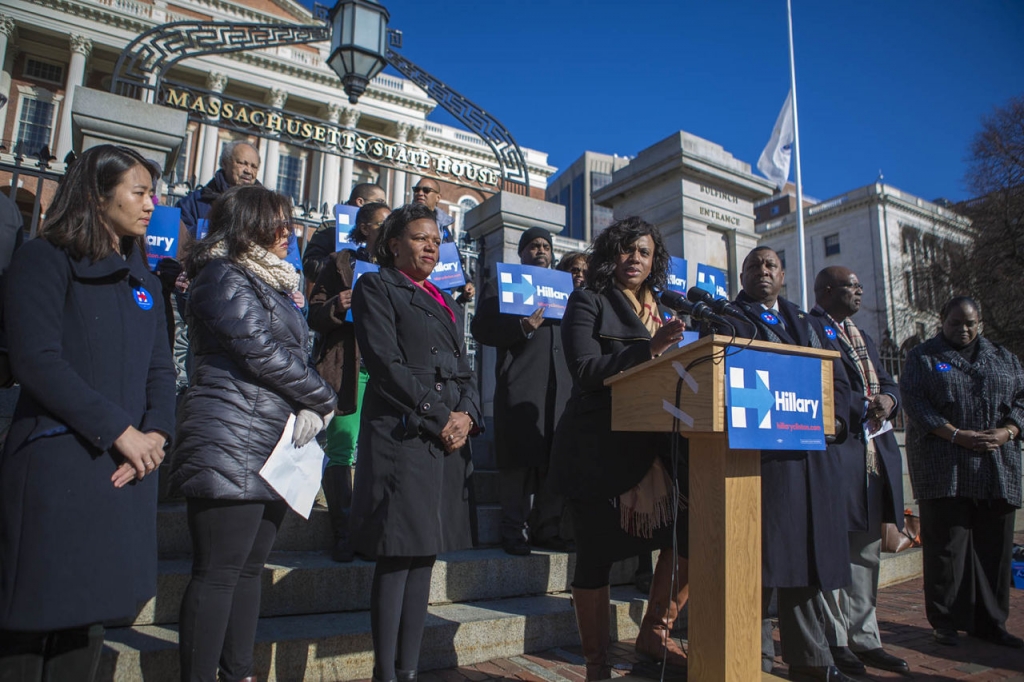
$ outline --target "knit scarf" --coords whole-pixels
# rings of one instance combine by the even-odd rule
[[[652,465],[643,478],[637,485],[619,496],[620,522],[622,529],[631,535],[646,538],[651,538],[655,530],[671,523],[673,518],[672,503],[674,488],[672,480],[660,458],[656,456]],[[640,289],[639,298],[616,281],[616,286],[623,294],[652,337],[662,325],[656,301],[650,289],[645,286]]]
[[[290,293],[298,290],[300,279],[298,271],[291,265],[265,249],[255,244],[251,244],[238,260],[238,264],[243,266],[274,289],[281,292]],[[210,253],[213,257],[227,258],[228,254],[226,246],[222,240],[211,248]]]
[[[640,319],[652,337],[662,325],[656,301],[652,291],[646,286],[641,287],[639,297],[616,280],[615,285],[623,294],[631,306],[634,312]]]
[[[848,318],[842,323],[838,323],[829,315],[829,319],[835,327],[838,339],[844,351],[856,368],[865,392],[865,397],[869,398],[881,392],[879,379],[862,334],[853,322]],[[877,450],[874,440],[867,440],[866,445],[866,457],[865,461],[867,473],[879,475],[881,473]]]

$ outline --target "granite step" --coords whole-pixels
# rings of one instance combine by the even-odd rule
[[[573,609],[567,593],[430,606],[420,660],[421,671],[473,664],[493,659],[577,644],[579,640]],[[372,673],[373,655],[368,611],[260,618],[255,653],[257,679],[266,682],[322,681],[334,682],[369,678]],[[162,624],[109,629],[97,679],[106,682],[176,682],[179,678],[176,627]],[[635,638],[642,613],[642,602],[634,600],[635,590],[627,587],[612,589],[612,639],[619,640]]]
[[[526,557],[514,557],[494,548],[453,552],[440,556],[433,570],[430,603],[437,605],[564,592],[569,589],[575,565],[575,554],[537,551]],[[346,564],[333,562],[325,552],[272,552],[266,565],[262,582],[261,617],[272,617],[361,611],[368,610],[374,563],[359,560]],[[190,577],[191,560],[187,557],[159,561],[157,594],[145,605],[135,621],[135,625],[176,624],[181,599]],[[612,585],[632,585],[636,562],[634,558],[614,565],[611,578]]]

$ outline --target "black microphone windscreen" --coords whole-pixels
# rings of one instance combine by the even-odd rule
[[[702,302],[710,305],[714,300],[714,296],[709,292],[698,287],[694,286],[687,291],[686,298],[690,301],[694,303]]]

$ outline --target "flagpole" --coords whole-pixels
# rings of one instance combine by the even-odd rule
[[[800,150],[795,69],[791,0],[787,0],[787,10],[789,41],[789,49],[794,143],[795,174],[797,213],[796,211],[799,270],[800,294],[800,305],[802,310],[808,310],[805,241],[804,233],[801,168],[800,161]]]

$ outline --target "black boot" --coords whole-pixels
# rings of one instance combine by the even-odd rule
[[[94,682],[97,673],[104,640],[105,631],[102,625],[96,624],[91,626],[55,632],[50,636],[46,652],[42,678],[43,682]]]
[[[12,631],[0,631],[0,682],[42,682],[46,647],[49,635],[45,633],[28,633]]]
[[[354,560],[354,554],[349,544],[348,529],[348,516],[352,498],[352,480],[351,476],[352,466],[329,466],[325,469],[322,484],[329,511],[334,541],[331,553],[333,561],[346,563]]]
[[[418,671],[414,669],[412,670],[406,670],[396,669],[396,678],[397,682],[417,682],[418,675]]]

